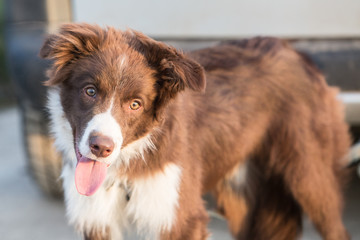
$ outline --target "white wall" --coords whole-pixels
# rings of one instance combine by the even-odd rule
[[[102,25],[110,25],[122,28],[130,27],[141,31],[154,37],[173,38],[199,38],[244,37],[258,35],[273,35],[285,37],[360,37],[360,0],[180,0],[176,1],[166,0],[73,0],[73,16],[75,21],[95,23]]]

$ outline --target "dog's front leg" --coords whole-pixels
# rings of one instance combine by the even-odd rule
[[[201,174],[196,174],[192,175],[189,171],[183,171],[182,179],[181,184],[179,190],[179,196],[178,205],[176,209],[174,222],[171,228],[161,234],[160,240],[181,240],[185,239],[190,240],[203,240],[208,239],[209,235],[207,228],[207,225],[209,221],[209,218],[205,208],[204,202],[202,198],[200,179],[196,178]]]
[[[108,228],[105,231],[93,229],[94,230],[90,230],[90,232],[84,232],[83,235],[83,239],[86,240],[111,240],[110,232]]]
[[[168,232],[163,232],[161,235],[160,240],[181,240],[185,239],[190,240],[204,240],[209,239],[210,234],[208,232],[207,228],[207,224],[209,220],[208,216],[204,208],[202,206],[198,209],[193,209],[193,211],[188,213],[183,212],[178,215],[179,218],[176,223],[174,227]]]

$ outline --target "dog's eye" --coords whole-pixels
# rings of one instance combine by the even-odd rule
[[[132,101],[130,105],[130,109],[134,110],[138,110],[141,106],[140,102],[137,100],[133,100],[135,101]]]
[[[93,87],[87,87],[86,89],[85,87],[85,92],[88,96],[93,97],[96,95],[96,89]]]

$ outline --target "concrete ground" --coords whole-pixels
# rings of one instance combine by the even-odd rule
[[[73,231],[71,227],[67,226],[64,214],[64,206],[62,202],[48,198],[41,193],[30,177],[27,170],[20,129],[19,114],[16,108],[0,109],[0,150],[1,153],[0,162],[0,239],[5,240],[46,240],[50,239],[55,240],[63,240],[80,239]],[[345,223],[353,239],[360,239],[360,181],[355,175],[349,188],[347,196],[345,214]],[[231,238],[226,228],[226,223],[222,220],[213,217],[209,226],[209,228],[213,235],[211,239],[220,240],[230,240]],[[300,239],[307,240],[316,240],[320,238],[306,219],[304,236]],[[126,239],[137,239],[136,235]]]

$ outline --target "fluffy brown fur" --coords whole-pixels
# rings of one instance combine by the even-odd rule
[[[124,175],[131,180],[161,171],[167,163],[172,162],[183,167],[175,225],[170,232],[161,232],[162,239],[205,239],[208,235],[206,228],[208,217],[201,197],[203,193],[212,192],[216,196],[219,209],[228,220],[230,229],[236,239],[288,240],[296,238],[300,232],[302,212],[308,215],[324,239],[329,240],[349,239],[341,219],[342,206],[341,172],[345,163],[344,159],[350,143],[347,127],[343,119],[342,107],[335,98],[338,90],[328,87],[322,74],[302,55],[293,50],[286,42],[272,38],[256,38],[248,40],[225,42],[217,46],[184,54],[173,48],[133,31],[122,32],[111,28],[103,29],[99,27],[85,24],[67,24],[62,27],[59,33],[48,37],[39,55],[54,60],[46,85],[60,86],[63,107],[74,132],[96,113],[103,111],[108,104],[108,97],[116,92],[115,105],[118,109],[116,117],[124,132],[124,146],[151,132],[156,149],[145,154],[146,163],[140,159],[132,159],[129,168],[119,168],[119,175]],[[89,102],[77,96],[85,78],[91,78],[98,90],[99,101]],[[143,96],[143,108],[134,115],[122,106],[138,95]],[[127,56],[126,67],[119,69],[114,62],[121,55]],[[240,168],[245,168],[244,181],[238,180]],[[102,239],[97,234],[91,233],[86,239]]]

